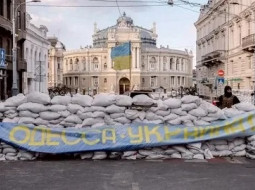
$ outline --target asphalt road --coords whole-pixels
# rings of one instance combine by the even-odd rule
[[[248,160],[236,161],[217,160],[210,162],[200,162],[192,161],[186,162],[178,160],[154,161],[110,161],[112,160],[104,161],[61,160],[63,161],[47,161],[21,162],[0,162],[0,189],[3,190],[52,190],[50,189],[59,190],[147,190],[212,190],[220,189],[225,190],[255,190],[255,161]]]

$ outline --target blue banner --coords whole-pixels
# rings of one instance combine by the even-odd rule
[[[29,151],[49,153],[65,153],[89,151],[124,151],[137,149],[141,149],[145,147],[151,147],[167,145],[171,145],[184,144],[222,138],[229,139],[227,138],[241,137],[255,135],[255,112],[250,112],[240,116],[205,126],[186,127],[182,126],[159,125],[151,124],[135,124],[119,126],[105,126],[98,128],[86,128],[80,129],[70,128],[66,129],[54,128],[48,128],[45,126],[37,126],[21,125],[10,123],[0,123],[0,140],[15,146]]]

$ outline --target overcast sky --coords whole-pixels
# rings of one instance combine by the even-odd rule
[[[172,48],[180,49],[184,50],[186,48],[191,50],[195,53],[196,30],[193,23],[198,19],[200,7],[193,7],[181,4],[179,0],[173,0],[178,5],[174,6],[167,6],[164,0],[135,0],[138,2],[123,0],[118,0],[120,6],[123,5],[144,5],[141,7],[120,7],[121,14],[125,11],[127,15],[133,19],[135,25],[150,29],[152,28],[154,21],[156,24],[158,37],[157,46],[161,45],[165,46],[169,45]],[[92,45],[92,38],[95,21],[99,29],[103,29],[116,24],[116,21],[120,15],[119,11],[117,7],[75,7],[71,8],[67,7],[62,8],[52,7],[41,7],[27,6],[27,10],[31,15],[33,24],[38,25],[45,25],[49,30],[48,36],[55,36],[66,45],[67,50],[80,48],[80,46]],[[26,5],[52,5],[89,6],[93,5],[106,6],[116,5],[115,0],[41,0],[41,3],[30,3]],[[188,0],[192,2],[204,4],[209,0]],[[164,5],[162,6],[148,6],[153,4],[154,5]]]

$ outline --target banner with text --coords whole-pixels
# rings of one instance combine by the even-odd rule
[[[0,140],[15,146],[29,151],[49,153],[64,153],[90,151],[124,151],[137,149],[141,149],[145,147],[149,147],[184,144],[222,138],[227,139],[229,138],[240,137],[255,135],[255,112],[250,112],[237,117],[222,121],[206,126],[185,127],[183,126],[158,125],[152,124],[134,124],[118,126],[105,126],[98,128],[84,128],[80,129],[70,128],[66,129],[62,128],[48,128],[44,126],[33,126],[8,123],[0,123]]]

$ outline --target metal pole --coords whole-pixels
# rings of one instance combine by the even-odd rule
[[[12,13],[13,18],[12,23],[12,27],[13,33],[12,31],[13,39],[13,50],[12,48],[13,54],[13,74],[12,91],[12,96],[14,96],[18,94],[17,77],[17,52],[16,35],[16,29],[15,24],[16,26],[15,19],[15,0],[13,0],[12,3],[12,7],[13,15]]]

